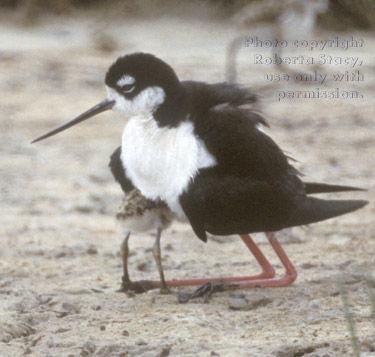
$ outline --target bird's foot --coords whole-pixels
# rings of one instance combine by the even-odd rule
[[[178,301],[181,303],[185,303],[194,298],[200,297],[204,297],[203,298],[204,303],[207,303],[209,299],[212,295],[213,294],[217,292],[221,292],[230,289],[235,289],[237,286],[237,284],[233,283],[211,282],[207,282],[199,287],[194,292],[190,293],[180,293],[178,297]]]
[[[159,288],[161,289],[159,290],[160,294],[166,295],[167,294],[174,294],[175,292],[170,289],[166,286],[165,287],[163,286]]]
[[[122,283],[119,289],[115,290],[117,291],[115,292],[124,293],[128,292],[129,288],[128,290],[128,286],[123,283]]]
[[[144,293],[150,290],[157,288],[157,287],[153,281],[147,280],[141,280],[134,282],[130,281],[126,282],[122,282],[120,289],[116,291],[119,292],[123,292],[129,294],[139,294]]]
[[[129,291],[129,287],[132,282],[130,280],[128,275],[123,275],[122,278],[121,285],[119,289],[115,291],[118,292],[125,293]]]

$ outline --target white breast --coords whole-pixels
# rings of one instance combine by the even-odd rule
[[[160,198],[166,202],[172,210],[181,217],[183,213],[179,203],[179,197],[187,187],[190,181],[196,174],[198,169],[216,165],[216,160],[207,150],[203,142],[194,135],[193,123],[187,121],[182,123],[176,128],[159,128],[152,116],[146,117],[137,116],[130,119],[123,131],[121,160],[126,170],[127,175],[144,196],[150,199]]]

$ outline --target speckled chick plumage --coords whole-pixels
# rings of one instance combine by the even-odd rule
[[[163,230],[169,227],[175,217],[173,213],[163,201],[159,200],[150,200],[144,197],[138,189],[134,189],[127,193],[126,193],[116,215],[117,220],[128,230],[139,232],[147,231],[153,229],[160,226]]]

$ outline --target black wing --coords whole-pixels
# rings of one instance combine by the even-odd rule
[[[238,108],[245,100],[240,99],[246,97],[243,90],[228,92],[228,87],[217,84],[215,88],[205,85],[204,92],[210,106],[202,104],[203,99],[194,92],[191,96],[191,119],[194,123],[195,133],[205,144],[208,150],[216,159],[218,165],[209,169],[202,169],[191,183],[187,190],[180,198],[181,205],[199,239],[206,240],[206,232],[219,235],[252,233],[252,232],[275,231],[288,227],[309,224],[351,212],[364,206],[367,202],[358,200],[341,201],[323,200],[306,196],[313,193],[347,191],[356,189],[351,187],[310,183],[305,184],[300,180],[298,171],[288,162],[288,158],[275,142],[268,136],[259,130],[259,124],[265,124],[264,119],[257,113],[249,109]],[[221,103],[230,103],[227,108],[214,107]],[[190,91],[192,92],[197,83],[190,83]]]
[[[259,124],[263,123],[264,119],[257,113],[248,109],[233,108],[235,109],[216,110],[212,109],[203,114],[198,113],[192,116],[196,135],[201,138],[210,153],[214,155],[218,163],[218,167],[222,172],[236,176],[252,178],[256,180],[276,181],[285,179],[290,176],[294,176],[298,175],[298,171],[288,162],[288,158],[275,142],[267,135],[259,129]],[[292,182],[297,183],[294,177],[291,177]]]
[[[256,95],[250,92],[250,90],[237,85],[226,83],[227,82],[212,84],[208,84],[203,82],[189,81],[182,81],[181,83],[185,89],[187,96],[190,108],[196,112],[203,113],[210,109],[223,104],[226,104],[237,107],[243,105],[256,103],[257,99]]]
[[[194,124],[195,134],[202,139],[208,149],[215,157],[221,170],[225,173],[243,177],[249,177],[259,180],[275,180],[281,176],[298,174],[297,170],[290,165],[287,158],[283,152],[271,138],[259,130],[260,125],[268,125],[261,115],[250,109],[238,108],[243,105],[254,103],[256,99],[255,95],[245,88],[226,83],[208,84],[200,82],[186,81],[182,83],[186,91],[189,104],[190,119]]]
[[[238,234],[244,234],[258,232],[276,231],[289,227],[309,224],[342,215],[356,210],[366,205],[368,201],[356,200],[323,200],[290,191],[264,181],[258,181],[253,179],[231,176],[223,176],[214,169],[203,169],[195,178],[185,193],[181,195],[180,200],[181,205],[190,222],[195,233],[201,240],[206,241],[206,232],[219,235]]]
[[[115,179],[120,185],[124,193],[127,193],[134,189],[134,187],[131,181],[126,177],[125,170],[122,164],[121,157],[121,147],[120,145],[113,153],[110,158],[109,166],[112,174]]]

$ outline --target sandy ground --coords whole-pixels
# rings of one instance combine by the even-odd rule
[[[268,133],[297,160],[296,166],[311,180],[368,187],[368,192],[340,194],[335,197],[367,199],[372,203],[358,212],[309,227],[294,229],[283,237],[284,247],[299,272],[298,280],[290,288],[258,289],[215,294],[208,304],[199,299],[180,305],[175,295],[160,295],[157,290],[131,297],[117,292],[122,273],[118,249],[124,233],[116,225],[114,214],[121,199],[121,191],[114,182],[107,167],[109,155],[119,144],[121,131],[126,120],[113,112],[101,114],[98,118],[41,143],[30,145],[30,140],[80,113],[105,97],[103,80],[106,69],[118,55],[141,50],[157,54],[173,66],[181,79],[219,81],[224,79],[224,57],[226,44],[237,33],[229,24],[178,19],[118,20],[110,22],[86,15],[80,17],[47,19],[32,27],[20,27],[13,14],[2,13],[0,24],[0,58],[1,62],[0,105],[1,238],[0,243],[0,356],[281,356],[346,356],[352,353],[338,282],[341,278],[348,295],[364,357],[375,355],[374,321],[371,317],[370,302],[363,276],[374,272],[375,128],[373,102],[375,63],[373,53],[375,39],[366,33],[354,34],[365,38],[366,47],[355,52],[364,59],[365,82],[349,84],[349,88],[360,88],[365,98],[358,100],[301,100],[276,102],[273,95],[280,85],[262,91],[263,75],[269,68],[254,68],[249,62],[249,52],[241,51],[239,71],[241,82],[252,87],[261,94],[263,110],[272,127]],[[175,224],[162,236],[163,260],[167,278],[252,274],[258,271],[256,263],[238,237],[211,240],[205,245],[198,240],[187,225]],[[131,251],[130,266],[132,279],[158,279],[151,252],[154,234],[134,235],[130,243]],[[113,37],[115,47],[113,52],[102,52],[94,35],[97,31]],[[282,267],[262,234],[254,237],[281,275]],[[245,311],[231,309],[232,304],[239,301],[245,302]],[[267,36],[267,30],[259,29],[257,34]],[[322,32],[322,39],[335,34]]]

